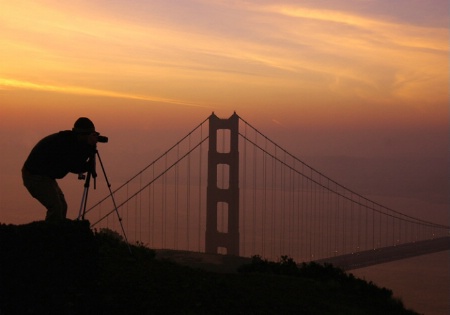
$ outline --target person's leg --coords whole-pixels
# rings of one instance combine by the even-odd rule
[[[36,199],[47,208],[47,212],[45,220],[51,222],[56,222],[64,220],[66,218],[67,210],[67,205],[62,191],[55,180],[47,177],[35,175],[27,174],[23,174],[23,179],[24,185],[30,193]]]

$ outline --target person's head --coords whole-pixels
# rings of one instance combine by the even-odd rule
[[[76,133],[80,141],[86,142],[90,145],[94,145],[97,143],[97,139],[99,134],[95,131],[95,127],[92,121],[88,118],[84,117],[81,117],[76,120],[72,129],[72,131]]]

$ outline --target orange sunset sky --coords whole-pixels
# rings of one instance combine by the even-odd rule
[[[318,0],[311,1],[276,0],[251,1],[197,0],[163,1],[123,0],[35,1],[0,1],[0,156],[1,160],[0,207],[0,222],[21,223],[44,218],[44,210],[28,194],[21,184],[20,169],[29,152],[38,140],[51,133],[70,128],[79,116],[88,116],[93,120],[98,130],[110,138],[110,143],[102,146],[102,155],[116,184],[148,163],[214,112],[220,117],[228,117],[235,112],[287,150],[340,182],[385,201],[390,197],[391,206],[405,212],[420,205],[423,217],[436,221],[448,220],[449,66],[449,9],[447,0]],[[82,193],[82,183],[68,177],[63,185],[77,185],[76,197]],[[69,217],[77,217],[70,204],[79,200],[69,197]],[[359,161],[359,169],[347,168],[355,159]],[[391,176],[370,178],[377,171]]]

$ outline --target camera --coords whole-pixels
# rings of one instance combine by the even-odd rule
[[[97,142],[103,143],[107,143],[108,141],[108,137],[104,136],[98,135]]]

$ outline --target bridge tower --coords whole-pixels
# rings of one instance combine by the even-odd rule
[[[239,255],[239,166],[238,135],[239,117],[235,112],[229,119],[220,119],[213,112],[209,119],[209,140],[208,163],[207,194],[207,203],[206,224],[205,247],[206,253],[218,253],[219,248],[226,248],[228,255]],[[217,134],[219,130],[229,130],[229,151],[225,147],[222,153],[217,151]],[[218,231],[218,217],[219,203],[224,203],[227,207],[228,211],[223,215],[228,219],[227,231]],[[228,183],[227,187],[219,187],[218,182],[219,174],[218,167],[223,171],[228,169],[228,174],[224,174],[223,178],[228,178]]]

